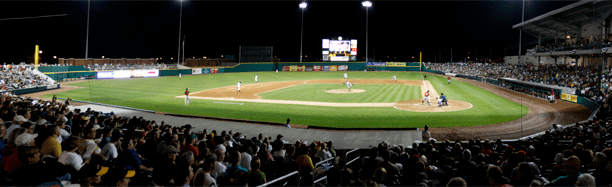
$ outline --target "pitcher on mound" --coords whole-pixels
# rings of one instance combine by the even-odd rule
[[[350,93],[350,90],[351,92],[350,87],[354,85],[354,84],[349,83],[351,82],[345,81],[346,82],[342,84],[346,84],[349,90]]]
[[[423,105],[426,100],[427,102],[431,107],[431,104],[428,99],[429,95],[429,90],[427,90],[425,94],[423,99],[422,104]]]

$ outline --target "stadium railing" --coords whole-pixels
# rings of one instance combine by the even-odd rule
[[[294,172],[288,174],[280,177],[276,179],[263,184],[258,186],[259,187],[263,187],[270,186],[279,182],[284,181],[283,185],[279,185],[282,186],[286,186],[289,180],[284,180],[295,175],[297,175],[296,180],[297,178],[296,185],[296,186],[300,187],[300,176],[298,171],[294,171]],[[278,185],[273,185],[276,186],[280,186]]]
[[[344,166],[344,168],[345,170],[347,166],[354,162],[359,160],[361,158],[359,148],[356,148],[351,150],[347,152],[346,153],[344,159],[346,162]],[[348,160],[349,157],[348,157],[350,153],[352,153],[355,152],[357,153],[357,157],[349,161]],[[356,162],[359,164],[360,164],[360,162]],[[360,165],[359,167],[361,167]]]
[[[336,159],[336,157],[332,157],[332,158],[327,159],[319,162],[314,165],[314,169],[312,172],[312,186],[314,187],[316,183],[325,180],[327,180],[327,175],[324,176],[316,180],[315,181],[315,176],[316,172],[314,170],[316,170],[317,166],[324,164],[329,164],[329,161]],[[330,168],[333,167],[332,165]]]

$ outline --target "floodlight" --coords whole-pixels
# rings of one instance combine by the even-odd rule
[[[301,7],[302,9],[307,7],[307,3],[303,2],[304,3],[300,3],[299,5],[300,9]]]
[[[371,7],[372,5],[373,4],[369,1],[366,1],[362,2],[362,5],[365,7]]]

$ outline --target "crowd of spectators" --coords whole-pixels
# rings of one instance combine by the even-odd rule
[[[592,38],[585,38],[577,42],[576,40],[568,40],[565,42],[551,43],[539,46],[537,46],[533,49],[535,53],[536,52],[564,51],[581,50],[595,49],[599,49],[603,47],[608,47],[612,46],[612,41],[609,39],[599,39],[596,37]]]
[[[175,67],[169,66],[165,64],[161,63],[157,63],[155,64],[125,64],[127,65],[119,64],[98,64],[88,65],[88,68],[92,70],[93,71],[105,71],[124,70],[142,70],[163,69],[168,69],[177,68]]]
[[[29,65],[21,64],[19,65],[6,65],[0,66],[1,71],[0,74],[0,91],[8,91],[20,89],[30,88],[50,85],[54,82],[47,77],[42,75],[36,74],[34,71],[34,67]]]

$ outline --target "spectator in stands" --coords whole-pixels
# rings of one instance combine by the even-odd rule
[[[101,152],[101,155],[105,157],[107,160],[111,160],[111,161],[117,158],[119,155],[117,147],[121,145],[121,142],[123,134],[117,130],[113,130],[110,141],[104,146]]]
[[[320,147],[321,147],[319,151],[317,152],[316,156],[322,158],[320,159],[325,160],[331,158],[332,158],[332,154],[328,151],[328,148],[326,144],[324,143],[322,143]]]
[[[7,159],[4,163],[4,170],[9,173],[12,173],[21,168],[24,164],[21,160],[19,156],[20,150],[24,150],[23,146],[24,147],[31,146],[35,146],[34,141],[34,139],[39,135],[35,134],[23,133],[18,136],[17,136],[15,140],[16,150],[14,150],[12,154],[8,155]],[[35,152],[39,153],[39,151],[38,147]]]
[[[265,173],[260,170],[261,162],[259,157],[254,157],[252,161],[251,162],[251,169],[253,169],[249,171],[250,178],[249,183],[250,186],[258,186],[263,184],[266,183],[266,177]]]
[[[132,139],[125,139],[127,140],[123,141],[121,145],[123,150],[119,155],[117,159],[117,162],[125,166],[128,170],[134,169],[138,171],[145,171],[149,172],[154,170],[153,169],[152,167],[146,167],[142,162],[140,158],[140,156],[136,150],[134,140]]]
[[[552,185],[559,186],[570,186],[575,184],[578,179],[579,175],[581,175],[579,172],[581,165],[580,159],[576,156],[572,156],[566,159],[564,157],[564,169],[566,173],[566,175],[565,176],[561,176],[551,182]]]
[[[37,146],[21,146],[18,148],[19,154],[19,161],[24,164],[18,170],[14,171],[13,180],[14,184],[17,184],[27,186],[35,186],[45,182],[48,182],[56,180],[54,177],[54,173],[49,171],[54,171],[53,167],[51,167],[51,163],[47,164],[41,162],[41,155]]]
[[[399,181],[397,181],[401,176],[400,171],[398,167],[390,162],[391,152],[385,149],[386,150],[381,151],[381,157],[383,161],[384,162],[379,163],[376,167],[380,167],[385,169],[385,173],[389,176],[385,178],[390,180],[384,180],[380,181],[376,180],[377,184],[385,184],[390,185]]]
[[[101,181],[102,176],[106,174],[107,173],[109,169],[108,167],[92,164],[85,164],[79,172],[80,182],[80,186],[83,187],[92,187],[95,185],[99,184]]]
[[[190,152],[189,151],[193,152],[194,156],[197,157],[199,156],[199,152],[198,147],[194,146],[197,141],[197,136],[194,134],[190,134],[192,135],[187,135],[186,142],[186,144],[182,147],[180,152],[179,154],[181,155],[186,152]]]
[[[422,131],[422,141],[425,142],[429,141],[431,137],[431,133],[428,130],[429,128],[427,124],[424,128],[424,131]]]
[[[240,166],[248,170],[251,170],[250,165],[252,158],[252,156],[251,156],[253,153],[251,143],[249,143],[244,146],[241,155]],[[248,140],[247,141],[248,143]]]
[[[0,152],[1,153],[6,146],[7,144],[7,140],[5,139],[9,136],[5,136],[6,132],[6,128],[3,121],[2,123],[0,119]],[[2,155],[0,154],[0,165],[1,163]]]
[[[309,175],[314,169],[313,161],[312,160],[308,154],[309,154],[310,148],[303,144],[301,144],[299,155],[296,159],[297,170],[302,174],[300,175]]]
[[[370,156],[367,156],[363,158],[362,163],[362,167],[360,171],[359,170],[359,175],[361,180],[366,180],[370,178],[373,174],[375,170],[377,165],[383,162],[382,158],[378,156],[379,150],[377,147],[372,147],[370,150]]]
[[[12,131],[20,127],[25,122],[27,122],[27,118],[26,120],[23,116],[20,115],[18,115],[14,117],[14,120],[12,120],[12,125],[8,128],[7,128],[5,136],[7,136],[8,137]]]
[[[592,175],[588,174],[583,174],[579,176],[576,182],[576,186],[579,187],[595,187],[596,185],[596,180]]]
[[[160,134],[160,130],[156,129],[154,129],[148,133],[148,135],[144,145],[143,146],[143,150],[140,150],[140,153],[145,157],[151,159],[153,159],[156,153],[157,146],[159,143]]]
[[[62,149],[61,144],[57,141],[57,137],[59,137],[61,132],[60,131],[60,127],[58,126],[52,125],[54,126],[49,126],[47,129],[48,138],[43,142],[40,152],[43,156],[50,156],[57,159],[60,155],[62,151]]]
[[[286,123],[285,126],[286,127],[291,128],[290,121],[290,119],[288,118]]]
[[[96,131],[93,125],[89,125],[85,127],[84,132],[85,137],[80,142],[78,151],[84,159],[90,158],[94,153],[96,154],[100,154],[101,150],[98,146],[93,140],[96,136]]]
[[[215,162],[215,166],[212,168],[214,168],[212,172],[210,172],[213,177],[217,178],[224,177],[226,172],[227,166],[224,165],[223,162],[225,159],[225,151],[221,149],[217,149],[215,152],[215,154],[217,158],[217,162]]]
[[[466,187],[467,185],[467,184],[464,179],[463,179],[460,177],[455,177],[451,179],[446,186],[449,187]]]
[[[106,144],[110,142],[112,135],[113,129],[109,127],[107,127],[103,129],[102,134],[103,136],[99,144],[99,148],[100,147],[104,148]]]
[[[171,185],[170,181],[173,177],[177,168],[176,159],[177,155],[178,157],[179,150],[174,147],[174,145],[170,145],[165,148],[161,155],[162,157],[157,166],[154,167],[155,169],[153,176],[155,180],[155,183],[161,185]]]
[[[605,154],[601,152],[597,152],[593,157],[593,166],[595,167],[595,171],[593,171],[593,176],[596,180],[596,184],[600,186],[608,186],[612,183],[610,177],[611,175],[612,177],[612,172],[608,169],[606,168],[607,162],[608,164],[607,158]]]
[[[228,181],[224,183],[232,182],[230,183],[235,184],[238,182],[237,180],[242,173],[247,172],[248,172],[248,170],[240,166],[239,164],[241,160],[241,153],[237,150],[233,150],[235,151],[230,152],[230,157],[229,159],[230,163],[226,170],[225,177],[225,179]]]
[[[70,166],[75,170],[78,171],[82,168],[84,164],[88,162],[89,160],[84,161],[80,155],[76,153],[76,152],[78,148],[78,142],[79,142],[78,138],[74,137],[71,137],[62,143],[62,147],[63,151],[58,158],[58,162],[59,162],[65,165]]]

